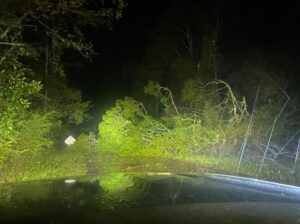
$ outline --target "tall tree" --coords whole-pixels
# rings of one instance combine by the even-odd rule
[[[108,0],[104,1],[88,0],[30,0],[26,1],[20,0],[0,0],[0,147],[6,146],[8,149],[14,141],[12,135],[16,128],[16,123],[21,119],[29,116],[25,114],[31,103],[34,103],[35,110],[40,111],[44,108],[48,111],[52,110],[67,111],[62,116],[70,123],[81,123],[86,116],[85,113],[89,106],[88,103],[81,102],[81,94],[68,88],[61,61],[64,49],[71,49],[75,50],[85,57],[90,57],[93,52],[91,43],[85,40],[82,30],[87,26],[104,26],[109,27],[114,20],[121,18],[123,8],[126,6],[123,0]],[[32,97],[36,97],[33,102]],[[45,102],[45,105],[40,103]]]
[[[148,43],[145,48],[144,57],[136,63],[131,62],[125,66],[124,71],[125,75],[133,77],[135,81],[136,89],[140,92],[149,80],[153,80],[173,90],[174,97],[177,98],[180,94],[180,90],[183,86],[184,81],[189,78],[201,80],[204,82],[210,81],[217,77],[217,47],[219,24],[218,18],[215,14],[216,9],[215,4],[209,4],[206,2],[200,2],[196,4],[189,4],[189,2],[175,1],[159,18],[158,23],[156,28],[147,34]]]

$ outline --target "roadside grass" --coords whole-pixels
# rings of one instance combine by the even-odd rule
[[[265,180],[272,181],[300,186],[300,173],[291,174],[289,167],[293,167],[292,163],[285,162],[285,164],[278,164],[271,160],[266,160],[265,164],[261,172],[259,172],[259,162],[251,160],[251,159],[244,161],[240,167],[239,171],[237,171],[237,161],[235,157],[231,156],[220,158],[216,156],[199,155],[195,156],[171,156],[163,158],[153,157],[116,157],[114,160],[114,164],[118,163],[120,167],[120,172],[141,173],[171,173],[182,174],[187,173],[191,174],[206,173],[217,173],[255,178]],[[297,169],[299,170],[300,166],[298,165]],[[107,160],[111,161],[113,160],[109,159]]]
[[[221,157],[212,155],[182,156],[184,155],[159,157],[151,156],[146,157],[136,156],[118,156],[114,154],[102,153],[95,149],[89,150],[81,150],[75,147],[69,149],[37,154],[33,159],[25,156],[12,159],[9,163],[4,164],[0,169],[0,183],[7,183],[38,180],[66,178],[84,176],[90,175],[88,163],[91,159],[99,168],[99,172],[95,175],[102,175],[113,172],[134,173],[167,173],[182,174],[217,173],[249,177],[290,184],[296,185],[300,186],[300,173],[291,174],[288,168],[294,165],[287,163],[281,166],[267,159],[261,173],[259,173],[259,164],[253,161],[245,159],[237,173],[237,162],[235,157],[231,156],[225,156]],[[93,156],[96,154],[100,156]]]
[[[22,157],[17,157],[13,158],[7,163],[3,165],[0,169],[0,183],[20,182],[25,181],[30,181],[46,179],[52,179],[69,177],[80,176],[86,175],[85,153],[80,153],[74,150],[64,150],[48,153],[41,153],[32,158],[26,156]]]

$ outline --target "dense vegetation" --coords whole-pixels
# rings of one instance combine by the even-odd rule
[[[298,176],[297,165],[299,149],[299,92],[297,88],[297,80],[293,74],[298,71],[291,57],[285,55],[286,59],[278,58],[271,53],[253,48],[229,49],[222,45],[222,34],[218,18],[214,15],[215,11],[205,11],[200,7],[187,10],[189,14],[183,14],[180,7],[175,7],[162,16],[156,30],[149,37],[149,44],[145,47],[144,57],[139,60],[128,62],[124,68],[124,75],[131,78],[134,85],[132,96],[117,101],[114,107],[108,110],[99,126],[99,143],[102,151],[113,152],[122,156],[140,156],[174,158],[190,158],[211,161],[211,170],[215,169],[218,163],[212,162],[210,158],[224,161],[229,160],[228,165],[222,168],[232,173],[241,172],[247,175],[263,176],[263,172],[271,172],[269,176],[265,174],[265,178],[271,178],[277,174],[287,176],[291,174]],[[240,169],[253,170],[252,175],[244,171]]]
[[[112,21],[121,17],[121,13],[124,6],[122,1],[107,1],[100,5],[92,1],[79,0],[73,1],[22,1],[18,0],[10,1],[0,0],[0,110],[0,165],[16,157],[22,157],[29,153],[32,157],[39,151],[51,150],[58,147],[57,143],[62,141],[68,135],[67,130],[81,124],[90,117],[87,113],[90,107],[90,102],[83,102],[80,91],[68,87],[67,79],[64,70],[63,56],[66,49],[73,50],[88,58],[93,52],[90,44],[85,39],[80,29],[87,26],[110,26]]]
[[[88,26],[110,26],[112,21],[120,18],[124,5],[123,1],[105,1],[100,7],[89,6],[94,2],[81,0],[71,1],[59,0],[56,5],[49,1],[10,1],[0,0],[0,148],[1,182],[85,175],[99,172],[93,167],[105,166],[102,158],[119,156],[118,162],[121,170],[135,172],[139,171],[186,172],[216,171],[262,177],[300,184],[297,164],[299,149],[299,92],[296,81],[290,73],[297,72],[297,68],[290,65],[283,60],[272,57],[266,52],[250,49],[228,56],[225,48],[219,47],[220,38],[219,21],[199,8],[192,9],[191,13],[180,18],[174,9],[162,16],[145,49],[144,57],[137,61],[130,61],[124,67],[124,76],[131,78],[134,87],[131,96],[116,101],[115,106],[107,110],[99,126],[99,133],[86,133],[77,138],[77,143],[66,151],[62,151],[62,140],[69,134],[67,130],[71,128],[79,129],[80,125],[89,118],[88,111],[91,103],[82,100],[81,92],[69,87],[63,65],[63,54],[66,49],[73,49],[88,59],[93,52],[92,47],[84,38],[82,28]],[[139,164],[135,158],[144,162]],[[132,161],[123,159],[131,157]]]

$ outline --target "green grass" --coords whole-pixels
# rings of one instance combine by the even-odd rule
[[[291,175],[288,170],[267,160],[261,173],[259,173],[259,165],[253,162],[243,162],[237,174],[237,163],[235,157],[225,157],[221,158],[214,156],[203,155],[191,156],[178,156],[158,157],[150,156],[146,157],[136,156],[118,156],[111,154],[104,154],[95,149],[87,151],[74,148],[70,148],[59,151],[54,151],[46,153],[42,153],[31,159],[25,156],[16,158],[0,167],[0,183],[4,183],[28,181],[47,179],[52,179],[83,176],[89,175],[88,161],[93,160],[100,172],[95,175],[100,175],[106,173],[118,172],[127,173],[174,173],[178,174],[183,173],[218,173],[243,176],[297,185],[300,185],[300,175]],[[285,167],[292,167],[293,164],[285,164]]]
[[[68,151],[66,150],[64,151],[60,151],[49,153],[42,153],[31,159],[25,156],[23,157],[13,158],[10,162],[3,165],[0,169],[0,183],[18,182],[25,181],[29,181],[45,179],[52,179],[69,177],[80,176],[86,175],[86,168],[85,159],[86,155],[72,150]]]

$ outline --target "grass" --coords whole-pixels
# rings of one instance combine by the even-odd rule
[[[159,172],[168,173],[202,173],[209,172],[243,176],[284,183],[296,185],[300,185],[300,174],[291,175],[288,171],[290,170],[276,164],[270,160],[267,160],[261,173],[259,173],[259,164],[252,161],[244,161],[241,166],[239,171],[237,174],[237,162],[235,157],[230,156],[222,158],[202,155],[197,156],[189,157],[177,156],[179,157],[167,157],[163,158],[151,157],[141,157],[137,158],[133,157],[122,157],[117,159],[120,166],[120,172],[140,173],[151,172],[155,173]],[[294,164],[285,164],[286,166],[290,167]]]
[[[183,156],[153,157],[118,156],[111,154],[103,154],[96,150],[79,150],[75,148],[71,148],[65,150],[55,151],[47,153],[42,153],[31,159],[25,156],[16,158],[0,167],[0,183],[6,183],[50,179],[64,178],[91,175],[90,163],[99,168],[93,175],[100,175],[104,173],[118,172],[129,173],[199,173],[210,172],[250,177],[291,184],[300,186],[300,175],[291,175],[288,170],[267,160],[261,173],[259,175],[259,165],[252,161],[243,161],[238,174],[236,170],[237,164],[236,158],[228,156],[220,158],[217,156],[206,155],[188,156]],[[288,166],[292,167],[292,164],[285,164],[285,167]]]
[[[27,156],[23,157],[18,157],[14,158],[9,162],[3,165],[0,169],[0,183],[4,183],[17,182],[38,180],[45,179],[52,179],[69,177],[80,176],[86,175],[86,168],[85,159],[86,155],[82,153],[77,152],[73,150],[69,151],[65,150],[66,151],[58,151],[50,153],[42,153],[31,159],[30,160]]]

